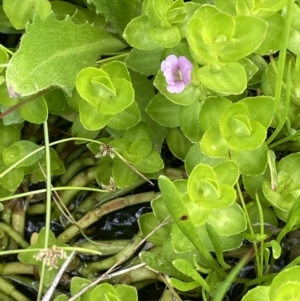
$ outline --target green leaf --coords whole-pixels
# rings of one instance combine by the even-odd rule
[[[25,120],[30,122],[33,123],[40,124],[47,120],[48,114],[48,109],[47,104],[45,98],[41,96],[41,97],[29,102],[26,104],[20,107],[18,110],[20,114]]]
[[[244,67],[240,64],[236,62],[232,62],[224,65],[219,65],[216,67],[211,65],[202,67],[198,69],[197,74],[200,81],[206,86],[210,89],[216,92],[227,94],[239,94],[243,92],[246,88],[247,84],[247,76]]]
[[[108,301],[119,301],[117,297],[116,296],[116,292],[114,288],[111,284],[106,283],[102,283],[95,288],[94,289],[90,300],[93,301],[103,300]]]
[[[200,163],[208,164],[209,165],[213,167],[214,166],[222,162],[224,160],[221,158],[216,158],[210,157],[206,155],[201,151],[199,143],[195,143],[189,150],[185,158],[185,167],[188,175],[190,175],[190,174],[195,167]]]
[[[250,290],[243,296],[242,301],[270,301],[269,295],[269,291],[270,287],[268,286],[256,286],[256,287]]]
[[[154,41],[150,35],[151,26],[148,18],[145,14],[135,18],[131,20],[125,28],[123,36],[125,39],[132,47],[137,49],[146,51],[155,49],[159,47],[159,45]]]
[[[101,52],[112,51],[116,51],[125,47],[124,43],[105,31],[97,29],[88,24],[80,25],[75,25],[68,16],[64,21],[58,21],[52,13],[47,19],[42,20],[36,15],[31,23],[26,26],[26,33],[22,38],[20,47],[10,60],[7,69],[6,75],[7,85],[11,95],[19,94],[23,96],[31,95],[48,88],[52,86],[57,86],[61,88],[70,96],[75,84],[75,77],[80,70],[87,66],[94,65]],[[30,57],[24,61],[24,57]]]
[[[276,14],[264,19],[268,24],[266,36],[261,44],[254,52],[255,53],[262,55],[268,55],[272,53],[276,53],[279,49],[280,47],[280,43],[284,26],[284,21],[283,17],[279,14]],[[288,40],[291,41],[291,38]]]
[[[51,5],[49,1],[31,0],[25,0],[27,1],[19,0],[3,0],[3,9],[13,26],[17,29],[21,29],[25,28],[26,23],[33,18],[34,14],[38,14],[41,19],[46,19],[49,14],[51,9]]]
[[[236,23],[235,32],[232,39],[219,53],[219,57],[220,61],[225,63],[230,62],[236,61],[251,54],[256,50],[263,40],[266,34],[267,30],[268,23],[264,20],[254,16],[236,16],[232,18]],[[250,28],[252,29],[245,32],[244,28]]]
[[[97,13],[105,16],[106,20],[110,22],[114,27],[121,36],[127,24],[133,19],[141,14],[142,6],[142,0],[109,0],[111,1],[103,0],[88,0],[87,3],[95,5]]]
[[[162,159],[159,153],[158,153],[154,150],[152,150],[149,155],[143,158],[142,159],[139,163],[134,163],[133,166],[140,171],[144,173],[151,173],[156,172],[160,170],[164,167],[164,164]]]
[[[132,184],[138,180],[140,176],[127,165],[121,161],[122,162],[114,162],[112,170],[113,177],[118,187],[123,188],[121,187],[126,187]]]
[[[151,118],[159,124],[166,127],[179,127],[179,121],[180,111],[182,107],[182,106],[179,105],[174,103],[169,100],[164,96],[159,93],[155,95],[147,106],[146,111]]]
[[[231,154],[231,158],[238,164],[240,172],[243,175],[258,175],[263,174],[267,166],[267,153],[268,149],[265,143],[263,143],[261,147],[251,150],[237,151],[231,150],[230,152]]]
[[[29,141],[24,140],[20,140],[15,142],[11,145],[3,150],[2,155],[4,163],[8,166],[11,166],[31,153],[39,148],[39,146]],[[20,167],[25,167],[29,166],[33,164],[40,159],[44,152],[44,151],[41,150],[23,161],[17,166]]]
[[[65,167],[63,162],[59,157],[55,150],[51,148],[50,149],[50,156],[51,170],[51,174],[52,176],[57,175],[59,175],[65,172]],[[46,157],[45,152],[44,154],[40,160],[39,159],[40,168],[39,168],[31,174],[31,181],[34,183],[45,180],[45,176],[44,174],[46,170],[47,166]]]
[[[7,147],[11,145],[13,143],[19,140],[20,140],[20,132],[16,126],[14,125],[4,125],[0,122],[1,141],[0,144]],[[1,148],[1,146],[0,145],[0,150]]]
[[[167,135],[166,140],[169,147],[172,153],[177,157],[183,161],[185,157],[192,144],[189,139],[185,136],[179,128],[170,128]]]
[[[210,288],[206,281],[205,281],[192,265],[187,261],[183,259],[177,259],[172,262],[172,263],[177,270],[193,279],[198,285],[199,286],[203,287],[206,291],[210,291]]]
[[[145,213],[139,217],[139,227],[144,237],[151,233],[154,229],[160,225],[160,221],[155,217],[153,213]],[[157,246],[162,246],[167,238],[170,234],[170,232],[166,226],[163,226],[153,233],[147,240]]]
[[[231,186],[235,185],[239,177],[239,172],[238,165],[233,161],[226,161],[215,165],[214,166],[214,170],[217,176],[217,180],[219,184],[225,184]]]
[[[24,174],[23,168],[13,168],[9,173],[4,176],[0,178],[0,184],[7,190],[12,192],[16,190],[23,180]],[[1,174],[3,172],[7,169],[7,167],[4,163],[2,157],[0,157],[0,170]]]
[[[199,115],[201,107],[201,103],[198,101],[187,106],[183,106],[181,109],[179,118],[180,122],[180,127],[183,132],[187,138],[188,138],[193,142],[198,142],[201,138],[203,133],[200,127],[200,120]]]
[[[213,96],[208,98],[207,98],[202,105],[199,118],[201,120],[200,125],[201,128],[203,132],[207,130],[210,127],[216,124],[218,124],[224,111],[231,105],[231,102],[226,98]]]
[[[133,286],[122,284],[118,284],[114,286],[118,300],[123,301],[137,301],[138,299],[137,291],[135,287]]]
[[[288,268],[282,271],[276,275],[271,284],[269,292],[269,296],[270,300],[278,301],[283,300],[298,300],[300,297],[300,287],[299,278],[298,276],[300,271],[300,267],[298,266],[293,266],[295,267]]]
[[[92,131],[100,129],[106,126],[108,122],[112,119],[113,116],[109,115],[105,115],[98,112],[91,104],[86,101],[82,99],[80,99],[79,106],[80,120],[82,124],[87,130],[91,130]]]
[[[103,66],[99,69],[92,67],[86,68],[80,71],[76,78],[76,86],[79,93],[83,99],[84,99],[97,109],[101,114],[108,115],[113,115],[119,113],[130,106],[134,100],[134,92],[126,66],[120,62],[112,62]]]
[[[161,273],[181,279],[186,280],[190,280],[190,278],[185,276],[185,274],[180,272],[174,268],[172,264],[163,257],[163,254],[154,254],[150,252],[149,252],[144,251],[140,252],[139,256],[142,262],[146,263],[148,266],[155,270],[160,272]]]
[[[131,105],[119,113],[113,115],[107,125],[109,127],[116,130],[125,130],[134,126],[141,121],[140,111],[136,102],[133,102]]]
[[[229,147],[225,138],[222,136],[219,125],[215,125],[208,128],[208,129],[204,134],[200,142],[201,151],[206,155],[208,156],[215,157],[221,157],[228,158],[229,156]]]
[[[144,51],[140,50],[133,48],[127,57],[125,61],[126,65],[133,70],[146,75],[146,76],[155,75],[158,71],[160,68],[162,54],[164,50],[164,48],[157,48],[152,50],[146,51]]]
[[[193,170],[188,180],[188,192],[190,197],[192,201],[199,205],[209,209],[220,208],[228,206],[232,204],[235,200],[236,196],[236,192],[230,185],[218,183],[217,175],[214,169],[218,167],[217,166],[213,168],[208,165],[204,164],[198,164]]]
[[[207,223],[211,224],[214,228],[217,233],[222,236],[229,236],[241,233],[247,229],[247,225],[245,216],[244,212],[239,204],[233,203],[232,205],[222,208],[213,209],[208,218]]]
[[[257,96],[255,97],[248,97],[241,100],[240,102],[246,105],[249,113],[249,116],[251,120],[259,122],[261,124],[266,128],[270,126],[274,116],[275,106],[275,101],[273,97],[267,96]]]
[[[160,46],[164,48],[170,48],[174,47],[180,42],[181,38],[181,36],[178,28],[176,27],[170,27],[166,28],[150,28],[150,37]]]

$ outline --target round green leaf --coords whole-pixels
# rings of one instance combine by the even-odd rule
[[[166,127],[178,127],[179,125],[179,117],[182,106],[179,105],[174,103],[169,100],[164,96],[159,93],[155,95],[147,106],[146,111],[151,118],[159,124]]]
[[[164,167],[164,164],[162,159],[159,153],[158,153],[154,150],[152,150],[149,155],[145,157],[138,163],[133,164],[134,167],[140,171],[144,173],[151,173],[156,172],[160,170]]]
[[[19,140],[20,140],[20,132],[15,125],[3,125],[0,121],[1,144],[4,146],[9,146],[13,143]]]
[[[100,102],[98,108],[99,112],[106,115],[113,115],[119,113],[130,106],[133,103],[134,99],[134,90],[131,83],[126,80],[122,78],[117,78],[112,80],[114,86],[116,90],[116,96],[114,97],[106,97],[100,100]]]
[[[48,109],[46,101],[44,97],[40,97],[32,101],[31,101],[22,106],[18,109],[21,116],[26,120],[32,123],[40,124],[44,122],[47,119],[48,115]]]
[[[199,163],[203,163],[212,166],[212,167],[222,162],[224,160],[220,158],[214,158],[207,156],[201,151],[199,143],[195,143],[189,150],[185,158],[185,166],[188,176],[192,171]]]
[[[171,48],[175,46],[180,42],[181,38],[181,36],[178,28],[177,27],[159,28],[152,28],[154,27],[150,28],[150,37],[160,46],[164,48]]]
[[[100,113],[90,104],[84,100],[80,98],[79,107],[80,120],[83,126],[88,130],[94,131],[102,128],[112,119],[112,115],[105,115]]]
[[[229,156],[229,152],[228,154],[229,148],[226,139],[224,139],[221,133],[219,125],[214,125],[209,128],[204,134],[200,142],[201,151],[202,151],[205,155],[213,157],[223,157],[228,158]]]
[[[247,76],[244,67],[240,64],[236,62],[232,62],[234,63],[230,63],[223,65],[219,65],[216,67],[211,65],[202,67],[198,69],[197,74],[200,81],[206,86],[210,89],[216,92],[227,94],[239,94],[243,92],[246,88],[247,84]]]
[[[159,226],[161,222],[157,220],[153,213],[145,213],[139,217],[138,224],[139,222],[139,227],[144,237],[151,233],[155,228]],[[161,246],[163,245],[165,240],[169,237],[170,233],[167,229],[166,226],[160,228],[151,235],[147,240],[157,246]]]
[[[137,103],[133,102],[130,106],[119,113],[113,115],[107,125],[109,127],[116,130],[125,130],[134,126],[139,122],[140,122],[141,118],[140,111]]]
[[[239,169],[237,164],[233,161],[225,161],[214,166],[214,170],[217,176],[218,183],[223,184],[225,184],[231,186],[235,185],[239,177]]]
[[[11,166],[28,155],[32,152],[40,148],[39,147],[39,146],[29,141],[24,140],[20,140],[15,142],[11,145],[3,150],[2,156],[4,162],[7,166]],[[31,165],[38,161],[40,159],[44,152],[43,150],[37,152],[28,158],[21,162],[18,166],[19,167],[26,167]]]
[[[180,120],[180,127],[183,132],[190,140],[194,142],[198,142],[201,138],[203,133],[200,127],[200,121],[199,116],[201,105],[202,104],[198,101],[197,101],[187,106],[184,106],[181,108],[179,120]]]
[[[249,55],[255,51],[261,43],[265,37],[267,30],[268,23],[264,20],[254,16],[250,16],[241,15],[235,16],[233,18],[236,24],[235,31],[232,40],[218,53],[220,61],[225,63],[230,62],[236,61],[240,59]],[[245,33],[245,28],[251,28],[251,30],[247,30]]]
[[[164,50],[164,48],[157,48],[152,50],[146,51],[139,50],[135,48],[131,50],[125,61],[127,66],[131,69],[143,74],[147,76],[154,75],[157,73],[160,68],[162,54]]]
[[[127,25],[124,31],[123,35],[126,41],[134,48],[141,50],[145,50],[145,51],[154,49],[159,47],[159,45],[151,38],[150,33],[151,28],[152,28],[146,15],[142,15],[140,16],[135,18],[130,21]]]
[[[207,98],[202,105],[199,118],[200,120],[200,126],[203,132],[204,131],[205,131],[210,127],[216,124],[218,124],[224,111],[229,107],[231,103],[227,98],[213,96],[208,98]]]
[[[237,151],[231,150],[230,153],[232,159],[238,164],[240,172],[243,175],[256,175],[263,174],[266,168],[267,164],[267,153],[268,149],[265,143],[260,147],[252,150]]]
[[[262,55],[269,55],[278,51],[280,47],[280,43],[284,26],[284,18],[279,14],[275,14],[271,16],[263,19],[268,23],[268,25],[266,35],[259,47],[253,52]],[[289,41],[290,42],[291,40],[291,35]],[[291,44],[287,47],[291,50],[289,47]]]
[[[280,272],[273,280],[271,284],[269,294],[270,300],[278,301],[283,300],[299,300],[300,296],[300,284],[299,279],[300,267],[298,266],[293,266],[295,267],[288,268]]]
[[[176,128],[170,128],[167,135],[166,140],[169,147],[172,153],[177,157],[183,161],[185,157],[192,144],[188,138],[184,135],[180,129]]]
[[[224,236],[228,236],[237,234],[242,232],[246,230],[247,226],[245,215],[241,207],[236,202],[231,205],[226,207],[215,209],[210,213],[207,223],[211,224],[219,235]]]
[[[242,301],[270,301],[269,296],[269,291],[270,287],[268,286],[256,286],[256,287],[248,291],[247,294],[243,296]]]

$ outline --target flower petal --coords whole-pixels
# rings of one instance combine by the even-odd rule
[[[186,57],[182,56],[181,55],[178,59],[178,66],[180,69],[180,70],[184,71],[182,70],[192,69],[193,67],[191,63]]]
[[[167,60],[162,61],[161,65],[161,69],[163,72],[166,68],[170,68],[175,69],[178,67],[178,58],[174,55],[170,55],[165,59]]]
[[[167,91],[170,93],[180,93],[184,90],[185,86],[183,82],[178,82],[176,83],[174,84],[176,85],[168,85],[167,87]]]
[[[174,73],[172,68],[166,68],[164,72],[163,73],[166,79],[166,82],[169,84],[175,84],[175,80]]]

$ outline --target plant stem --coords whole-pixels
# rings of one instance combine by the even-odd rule
[[[0,275],[0,285],[1,289],[4,293],[18,301],[32,301],[29,299],[21,293],[15,289],[15,287],[3,278]]]
[[[89,212],[79,220],[76,223],[76,225],[73,225],[68,228],[62,233],[57,237],[57,243],[65,243],[69,241],[73,238],[80,233],[79,229],[85,229],[92,224],[99,220],[104,215],[117,210],[133,205],[142,203],[149,202],[158,195],[158,193],[152,192],[143,193],[119,198],[118,198],[108,203],[104,204],[104,205]]]
[[[138,246],[143,239],[141,232],[140,232],[134,236],[130,241],[126,247],[116,254],[115,255],[101,261],[89,263],[85,266],[81,268],[80,272],[84,277],[89,278],[94,278],[97,273],[102,270],[106,270],[108,269],[116,263],[121,264],[127,259],[125,255],[129,253]]]
[[[8,234],[10,238],[14,239],[17,243],[18,245],[25,249],[31,245],[16,231],[16,230],[12,228],[12,226],[7,224],[3,222],[0,222],[0,229],[1,229]]]

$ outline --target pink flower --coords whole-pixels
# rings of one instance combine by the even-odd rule
[[[191,63],[187,58],[183,56],[177,57],[174,55],[169,55],[161,64],[161,69],[166,79],[167,85],[167,91],[171,93],[180,93],[184,90],[185,86],[190,83],[191,71],[193,67]]]

